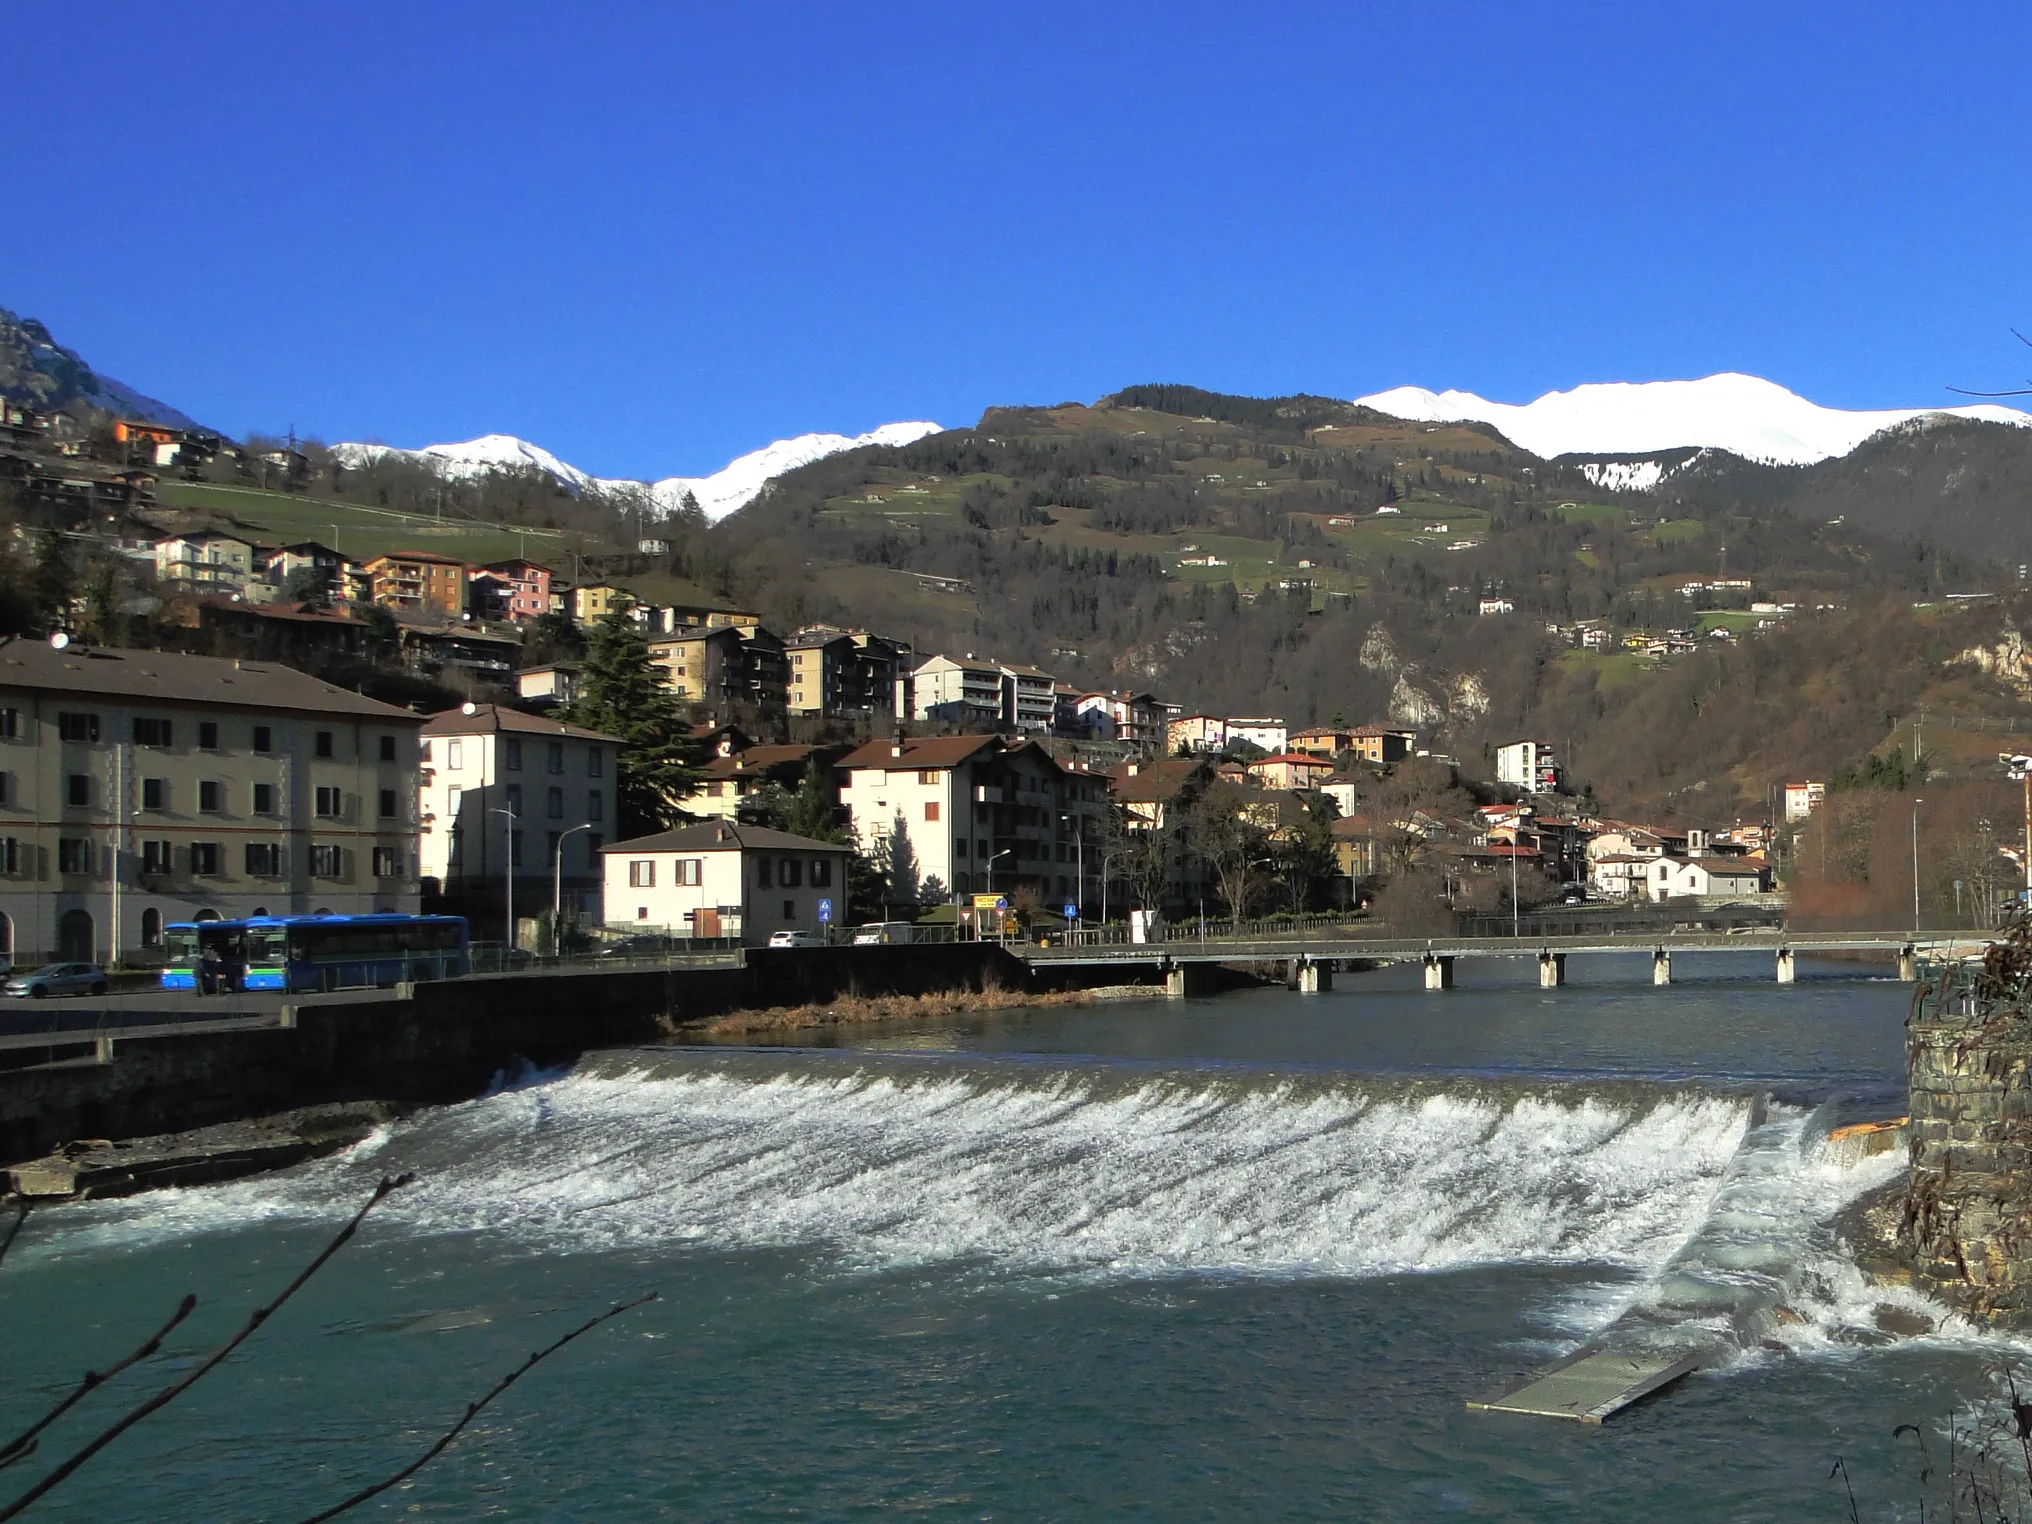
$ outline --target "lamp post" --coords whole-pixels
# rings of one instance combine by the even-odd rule
[[[1913,912],[1915,933],[1920,929],[1921,913],[1919,852],[1917,829],[1918,812],[1924,799],[1916,797],[1913,802],[1911,822],[1911,839],[1913,878]]]
[[[562,864],[565,843],[571,834],[591,829],[591,821],[567,829],[559,836],[553,868],[553,914],[551,930],[554,956],[560,953],[560,947],[558,928],[561,915],[561,892]]]
[[[504,840],[504,871],[506,936],[504,958],[504,969],[515,946],[514,891],[514,833],[519,814],[506,806],[495,806],[489,812],[503,814],[509,821]]]
[[[1061,814],[1061,821],[1073,824],[1076,834],[1076,883],[1075,904],[1079,914],[1076,920],[1076,926],[1083,927],[1084,889],[1083,849],[1084,839],[1083,819],[1069,814]]]
[[[1013,857],[1016,850],[1012,848],[991,854],[988,871],[988,888],[991,895],[995,893],[994,879],[996,863],[1003,857]],[[1002,940],[1005,922],[1000,912],[997,910],[997,939]],[[976,927],[978,936],[978,921]]]

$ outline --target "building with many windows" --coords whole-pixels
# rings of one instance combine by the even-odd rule
[[[1495,752],[1497,781],[1521,788],[1531,793],[1550,793],[1556,790],[1560,777],[1553,747],[1549,742],[1525,740],[1498,747]]]
[[[893,713],[900,655],[908,648],[864,631],[849,631],[820,626],[802,629],[783,643],[787,660],[788,711],[791,715],[824,718],[885,718]]]
[[[0,949],[17,960],[144,960],[159,952],[166,923],[250,915],[414,911],[418,904],[416,782],[418,716],[276,664],[157,652],[69,647],[19,639],[0,646]]]
[[[909,862],[919,884],[936,878],[948,893],[1035,891],[1045,903],[1079,902],[1082,868],[1089,892],[1095,889],[1102,866],[1097,843],[1106,791],[1103,776],[1063,766],[1041,744],[991,734],[882,741],[857,748],[836,764],[843,781],[840,799],[864,851],[886,842],[890,862]]]
[[[153,549],[156,573],[159,581],[182,583],[202,592],[241,593],[255,574],[255,548],[250,542],[225,532],[207,530],[171,537],[155,542]]]
[[[400,551],[374,558],[365,563],[371,602],[394,610],[421,613],[428,612],[455,618],[466,611],[467,592],[466,566],[460,560],[420,551]]]
[[[469,916],[475,940],[500,941],[506,937],[506,902],[512,878],[519,943],[527,944],[530,921],[550,909],[555,890],[566,908],[598,920],[601,850],[613,831],[618,738],[511,709],[471,704],[432,717],[422,726],[420,852],[422,876],[450,912]]]

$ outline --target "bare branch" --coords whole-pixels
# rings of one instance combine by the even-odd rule
[[[1960,395],[1987,398],[2008,397],[2032,395],[2032,388],[2027,388],[1999,391],[1977,391],[1956,387],[1949,387],[1945,389]]]
[[[197,1297],[188,1293],[167,1322],[136,1350],[103,1372],[88,1370],[75,1389],[32,1426],[0,1449],[0,1469],[26,1458],[36,1447],[36,1436],[95,1388],[141,1360],[152,1357],[159,1349],[164,1338],[191,1314],[197,1304]]]
[[[360,1491],[331,1508],[306,1519],[303,1524],[319,1524],[345,1513],[412,1476],[449,1447],[477,1415],[537,1364],[602,1323],[620,1314],[658,1299],[659,1293],[652,1291],[628,1303],[618,1304],[561,1337],[545,1349],[531,1354],[523,1364],[501,1380],[486,1395],[469,1405],[461,1419],[416,1460],[384,1480]]]
[[[24,1198],[18,1206],[15,1218],[4,1239],[0,1239],[0,1262],[4,1262],[7,1253],[29,1214],[31,1204]]]
[[[369,1212],[394,1191],[411,1183],[416,1178],[412,1172],[393,1179],[384,1178],[365,1204],[316,1258],[276,1298],[251,1313],[245,1325],[183,1378],[140,1403],[0,1511],[0,1522],[14,1517],[65,1480],[90,1459],[128,1429],[176,1399],[216,1367],[298,1291],[354,1234]]]

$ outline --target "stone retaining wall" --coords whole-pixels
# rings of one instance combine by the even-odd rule
[[[1930,1289],[1971,1317],[2008,1325],[2032,1324],[2032,1017],[2015,1004],[1992,1008],[1949,986],[1922,987],[1906,1032],[1910,1099],[1909,1172],[1902,1234],[1916,1272]]]

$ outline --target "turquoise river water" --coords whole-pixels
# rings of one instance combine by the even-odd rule
[[[1573,960],[1566,989],[1539,991],[1533,964],[1463,963],[1460,988],[1427,995],[1410,969],[1341,978],[1337,991],[1045,1009],[828,1034],[827,1047],[620,1050],[404,1121],[342,1156],[236,1184],[47,1211],[32,1218],[0,1275],[0,1431],[10,1434],[85,1368],[123,1354],[190,1289],[200,1315],[45,1441],[52,1458],[94,1430],[90,1418],[167,1380],[290,1277],[386,1171],[421,1175],[224,1367],[113,1446],[27,1517],[57,1520],[297,1520],[405,1462],[523,1356],[609,1303],[656,1288],[663,1300],[607,1325],[528,1376],[433,1466],[354,1517],[466,1519],[1311,1519],[1744,1520],[1849,1518],[1833,1458],[1846,1459],[1864,1518],[1918,1518],[1917,1454],[1896,1425],[1932,1426],[2028,1348],[1955,1326],[1913,1291],[1873,1289],[1830,1229],[1845,1202],[1892,1177],[1897,1158],[1849,1159],[1823,1143],[1830,1126],[1901,1112],[1904,986],[1828,963],[1779,988],[1764,957],[1682,958],[1678,985],[1652,989],[1648,959]],[[1715,1365],[1600,1429],[1466,1412],[1464,1400],[1631,1320],[1717,1350]],[[37,1474],[42,1458],[0,1473],[0,1503]]]

